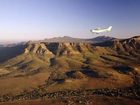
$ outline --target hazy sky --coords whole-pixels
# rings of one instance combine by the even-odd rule
[[[41,39],[45,38],[63,36],[80,37],[84,38],[91,37],[95,37],[96,35],[91,34],[89,30],[92,29],[99,27],[103,28],[111,25],[114,27],[113,28],[112,32],[108,33],[104,33],[104,35],[111,35],[114,37],[129,37],[140,34],[140,0],[0,0],[0,40],[16,40],[37,39]]]

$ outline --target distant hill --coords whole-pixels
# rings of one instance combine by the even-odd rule
[[[112,40],[116,39],[117,38],[106,36],[99,36],[91,39],[87,39],[87,41],[90,41],[94,43],[99,43]]]
[[[62,37],[59,37],[49,38],[42,41],[51,42],[78,42],[85,41],[85,39],[76,38],[68,37],[70,36],[66,36]]]
[[[111,40],[115,39],[115,38],[107,36],[99,36],[94,38],[88,39],[74,38],[66,36],[62,37],[59,37],[49,38],[42,41],[47,42],[85,42],[98,43]]]

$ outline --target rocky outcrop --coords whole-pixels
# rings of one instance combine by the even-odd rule
[[[24,53],[28,53],[31,52],[35,54],[36,54],[45,55],[43,54],[49,55],[53,55],[53,53],[52,52],[48,50],[47,46],[43,43],[35,43],[33,44],[27,44],[27,48],[26,46],[25,51]]]
[[[31,53],[29,52],[36,54],[44,55],[45,54],[50,55],[54,55],[52,54],[59,56],[67,55],[65,56],[74,55],[80,55],[82,52],[89,51],[90,47],[92,50],[92,44],[90,43],[84,43],[80,42],[82,43],[78,42],[80,43],[70,42],[64,42],[58,43],[52,42],[48,43],[42,42],[41,43],[39,42],[37,43],[29,43],[25,46],[27,46],[25,49],[24,53]]]
[[[130,54],[133,53],[138,53],[140,50],[139,51],[140,47],[140,36],[136,36],[138,37],[133,37],[128,39],[120,40],[114,40],[112,45],[114,50],[121,52],[125,52]]]

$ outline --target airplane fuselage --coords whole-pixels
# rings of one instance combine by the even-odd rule
[[[112,27],[111,25],[109,28],[103,29],[94,29],[90,31],[93,33],[99,34],[100,33],[107,32],[111,31]]]

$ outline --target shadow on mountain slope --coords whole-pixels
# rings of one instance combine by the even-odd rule
[[[120,73],[127,74],[128,74],[128,73],[133,71],[133,68],[132,68],[128,66],[122,65],[117,65],[119,66],[115,66],[114,69]]]
[[[0,47],[0,62],[3,62],[10,59],[15,57],[23,53],[24,51],[25,45],[16,45],[18,46],[8,47]]]

